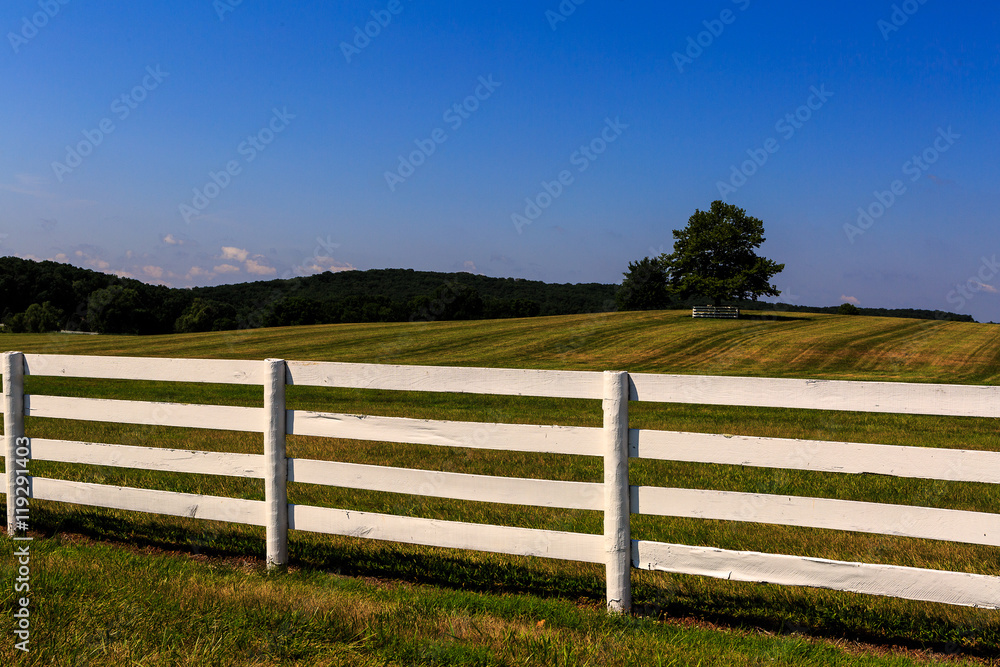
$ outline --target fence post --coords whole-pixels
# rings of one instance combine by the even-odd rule
[[[10,537],[22,532],[17,530],[15,494],[16,483],[20,474],[28,475],[26,467],[18,464],[16,460],[26,458],[17,456],[18,441],[24,437],[24,355],[19,352],[5,352],[0,363],[0,371],[3,377],[3,404],[5,455],[7,520],[7,532]]]
[[[620,371],[605,371],[603,404],[605,449],[604,473],[605,511],[604,521],[605,529],[607,595],[608,610],[613,613],[629,613],[631,608],[631,550],[628,460],[628,373]]]
[[[287,464],[286,453],[286,403],[285,396],[286,364],[284,360],[265,359],[267,368],[264,386],[264,410],[267,421],[264,434],[265,478],[265,502],[267,509],[266,538],[266,560],[268,569],[286,565],[288,558],[287,540],[288,534]]]

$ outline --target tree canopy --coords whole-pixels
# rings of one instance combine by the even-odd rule
[[[0,257],[0,332],[41,332],[61,329],[116,334],[166,334],[277,326],[355,322],[395,322],[522,317],[608,311],[612,309],[615,286],[602,284],[553,284],[513,278],[497,278],[467,273],[446,273],[393,269],[343,272],[187,289],[149,285],[133,279],[110,275],[50,261],[38,262],[12,257]]]
[[[652,258],[648,256],[636,262],[630,262],[622,284],[616,293],[616,304],[619,310],[655,310],[668,308],[671,301],[667,288],[666,275],[663,265],[659,258]]]
[[[769,280],[783,269],[785,265],[757,255],[755,251],[765,240],[763,221],[746,214],[745,210],[718,200],[712,203],[709,211],[696,210],[683,230],[673,230],[675,241],[673,253],[660,255],[669,291],[681,299],[699,297],[711,300],[715,305],[724,300],[756,299],[761,296],[777,296],[781,293]]]

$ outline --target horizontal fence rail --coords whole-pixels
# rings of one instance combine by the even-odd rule
[[[264,525],[261,509],[263,502],[240,499],[97,484],[33,477],[31,481],[33,498],[38,499],[117,509],[256,525]]]
[[[997,608],[1000,597],[1000,577],[888,565],[870,564],[793,556],[641,541],[633,541],[633,563],[640,569],[704,576],[734,581],[815,587],[841,591],[881,595],[922,601],[988,608]]]
[[[988,513],[808,497],[783,496],[725,491],[633,486],[631,490],[632,512],[641,514],[750,522],[862,532],[988,545],[1000,547],[1000,515]]]
[[[307,531],[450,548],[475,550],[526,556],[538,556],[556,559],[600,563],[605,561],[603,536],[577,533],[469,523],[351,511],[339,509],[296,505],[289,505],[289,527]]]
[[[264,457],[260,455],[173,449],[45,439],[32,439],[30,445],[30,458],[35,460],[129,468],[137,468],[156,471],[203,474],[263,479],[265,475]]]
[[[404,492],[413,495],[493,503],[590,510],[604,510],[604,489],[602,484],[577,482],[498,477],[313,460],[288,459],[288,481],[385,492]]]
[[[675,403],[893,413],[1000,418],[1000,386],[977,386],[826,380],[778,379],[744,377],[665,375],[631,373],[630,400]]]
[[[287,564],[288,529],[442,547],[605,564],[609,611],[628,611],[631,599],[630,570],[636,568],[754,582],[816,587],[960,605],[1000,608],[1000,577],[986,575],[632,540],[628,517],[638,514],[794,526],[1000,546],[1000,514],[859,501],[628,484],[628,460],[641,459],[995,484],[1000,482],[1000,452],[637,429],[628,429],[628,400],[634,401],[993,418],[1000,416],[1000,387],[901,383],[665,375],[639,373],[433,367],[277,360],[251,361],[14,354],[2,356],[6,473],[0,475],[0,489],[7,493],[8,533],[16,534],[16,479],[27,477],[30,496],[34,499],[261,526],[265,528],[268,566]],[[444,392],[602,400],[603,428],[524,424],[502,424],[348,414],[287,409],[285,385],[425,392]],[[604,457],[603,483],[503,477],[286,457],[285,440],[288,435],[489,450]],[[604,535],[428,519],[288,503],[288,482],[476,502],[603,512]],[[245,454],[32,438],[24,445],[25,417],[261,433],[263,454]],[[257,385],[264,391],[264,408],[134,401],[24,394],[23,376]],[[33,477],[26,468],[27,459],[67,463],[264,480],[265,501]]]
[[[242,431],[263,432],[264,421],[263,409],[237,406],[199,405],[55,396],[30,396],[25,396],[25,416],[91,421]]]
[[[598,372],[446,367],[387,365],[353,363],[288,361],[287,384],[367,389],[443,392],[591,399],[603,399],[603,374]]]
[[[341,414],[288,410],[287,414],[288,434],[374,441],[558,454],[572,454],[598,456],[603,455],[602,428],[554,426],[425,420],[407,418]]]
[[[263,384],[265,368],[262,361],[150,358],[95,356],[24,354],[25,374],[39,376],[159,381],[259,385]]]
[[[971,482],[1000,483],[1000,452],[805,440],[631,429],[629,434],[630,456],[636,458],[857,474],[879,474],[900,477]]]

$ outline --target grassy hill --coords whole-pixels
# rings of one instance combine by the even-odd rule
[[[994,612],[823,591],[634,571],[635,617],[609,620],[603,612],[603,569],[596,566],[292,532],[289,573],[269,576],[262,568],[263,530],[251,527],[40,502],[32,504],[36,652],[30,660],[14,652],[10,614],[0,617],[0,661],[4,664],[506,665],[689,664],[871,665],[980,664],[1000,659],[1000,620]],[[749,313],[744,321],[693,320],[686,311],[561,316],[491,321],[332,325],[164,336],[6,335],[0,347],[26,352],[257,359],[268,357],[389,363],[631,371],[997,384],[1000,328],[970,323],[810,314]],[[993,420],[680,405],[640,406],[633,412],[633,425],[648,428],[958,448],[1000,450]],[[888,536],[744,523],[638,516],[632,519],[634,538],[991,574],[1000,572],[996,548]],[[670,462],[634,461],[630,473],[633,483],[884,502],[996,512],[1000,499],[996,486]],[[600,425],[600,402],[291,387],[290,408],[481,421]],[[596,482],[602,479],[600,461],[578,456],[538,455],[291,436],[288,456],[471,473]],[[600,533],[601,513],[508,506],[291,483],[291,502],[404,515]],[[33,437],[251,453],[260,451],[260,435],[28,418]],[[260,391],[252,387],[28,378],[28,392],[130,399],[261,405]],[[31,472],[40,476],[262,500],[260,481],[35,461]],[[0,558],[0,578],[12,580],[15,561]],[[13,608],[13,589],[0,588],[0,608]],[[11,553],[12,541],[0,537],[0,551]]]
[[[143,337],[125,336],[13,335],[0,338],[0,345],[27,352],[262,359],[270,356],[291,359],[439,365],[608,370],[675,373],[995,384],[1000,381],[1000,328],[989,324],[820,314],[745,312],[745,318],[737,321],[692,319],[688,310],[648,312],[610,313],[482,321],[328,325]]]

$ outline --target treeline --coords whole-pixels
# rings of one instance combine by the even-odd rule
[[[852,304],[842,304],[838,306],[809,306],[746,300],[724,300],[719,304],[735,306],[744,311],[748,310],[780,313],[789,312],[839,314],[949,321],[968,322],[977,322],[970,314],[960,314],[938,310],[903,308],[895,309],[856,307]],[[634,306],[630,308],[620,306],[618,310],[648,310],[689,309],[693,306],[710,304],[711,300],[696,297],[684,300],[672,299],[668,297],[666,301],[662,301],[653,307]]]
[[[770,310],[791,312],[835,313],[868,316],[920,319],[965,322],[977,322],[972,316],[967,314],[960,314],[938,310],[902,308],[896,309],[857,307],[849,304],[837,306],[821,307],[800,306],[782,303],[765,303],[759,302],[740,305],[741,308],[757,310]]]
[[[598,284],[554,284],[510,278],[492,278],[464,273],[441,273],[396,269],[326,273],[313,276],[189,289],[166,288],[50,261],[39,262],[6,256],[0,259],[0,294],[5,332],[38,332],[65,330],[121,334],[153,334],[194,332],[308,324],[487,319],[613,311],[615,286]]]
[[[843,303],[838,306],[820,307],[795,305],[784,303],[772,303],[722,296],[717,299],[703,295],[679,296],[685,292],[670,282],[664,257],[647,257],[630,263],[621,285],[617,289],[615,297],[618,311],[682,309],[711,304],[736,306],[743,310],[793,312],[827,313],[951,321],[976,322],[970,315],[960,314],[937,310],[905,308],[901,309],[861,308],[849,303]],[[741,291],[732,287],[730,294]],[[766,293],[760,290],[756,296]],[[742,294],[746,295],[747,291],[743,289]]]
[[[6,332],[40,332],[63,330],[118,334],[165,334],[313,324],[488,319],[603,312],[619,309],[638,310],[644,306],[626,307],[622,302],[628,287],[595,283],[583,284],[554,284],[511,278],[493,278],[465,273],[445,273],[395,269],[325,273],[312,276],[188,289],[167,288],[50,261],[38,262],[12,257],[0,257],[0,316]],[[860,308],[853,314],[974,322],[972,316],[931,310]],[[745,310],[825,313],[844,312],[842,307],[815,307],[747,301],[732,303]],[[688,308],[705,300],[692,299],[655,304],[655,308]]]
[[[174,290],[50,261],[38,262],[3,256],[0,260],[0,295],[4,328],[11,332],[43,332],[57,329],[102,332],[153,333],[173,330],[174,323],[191,301],[181,290]]]

